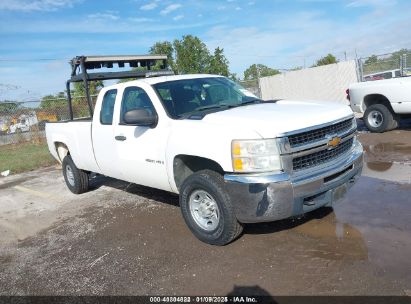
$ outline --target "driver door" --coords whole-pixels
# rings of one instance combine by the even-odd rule
[[[166,190],[170,189],[165,162],[165,154],[168,132],[168,128],[158,124],[153,127],[129,125],[124,122],[124,114],[130,110],[143,109],[157,115],[155,108],[149,96],[143,88],[136,86],[125,87],[123,93],[117,122],[114,127],[115,149],[117,156],[117,165],[120,172],[121,179],[131,182],[152,187]]]

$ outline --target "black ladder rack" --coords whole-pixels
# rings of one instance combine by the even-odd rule
[[[72,59],[70,62],[72,70],[70,79],[66,83],[70,120],[73,120],[73,116],[72,101],[70,89],[70,84],[74,82],[84,82],[85,90],[90,116],[91,118],[93,115],[93,104],[89,92],[89,81],[104,80],[135,78],[143,78],[159,76],[175,75],[172,71],[167,68],[167,55],[113,55],[111,56],[78,56]],[[119,68],[123,68],[127,65],[132,68],[142,67],[146,70],[137,70],[110,72],[94,72],[90,73],[89,70],[92,70],[104,68],[112,68],[117,65]],[[160,61],[160,69],[152,70],[152,68]]]

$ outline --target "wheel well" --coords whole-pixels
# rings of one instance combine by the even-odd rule
[[[70,154],[68,147],[63,143],[59,142],[54,142],[55,146],[60,162],[62,162],[65,156]]]
[[[173,167],[174,179],[178,190],[182,184],[187,177],[196,172],[206,169],[214,171],[223,175],[224,171],[220,165],[216,162],[210,159],[206,158],[189,155],[177,155],[174,159],[173,163]]]
[[[393,113],[394,113],[393,109],[389,101],[384,95],[378,94],[371,94],[364,97],[364,104],[365,106],[364,111],[370,106],[376,104],[381,104],[385,106]]]

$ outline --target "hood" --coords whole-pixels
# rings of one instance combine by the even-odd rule
[[[304,102],[288,100],[281,100],[276,103],[256,104],[235,108],[206,115],[203,119],[204,122],[220,125],[226,127],[232,128],[237,126],[243,128],[249,128],[256,132],[263,138],[271,138],[280,136],[284,133],[318,125],[344,118],[344,117],[353,116],[353,113],[349,106],[335,103]]]

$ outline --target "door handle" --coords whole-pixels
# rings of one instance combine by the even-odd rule
[[[117,136],[115,136],[115,139],[119,141],[125,141],[126,139],[126,137],[121,135]]]

